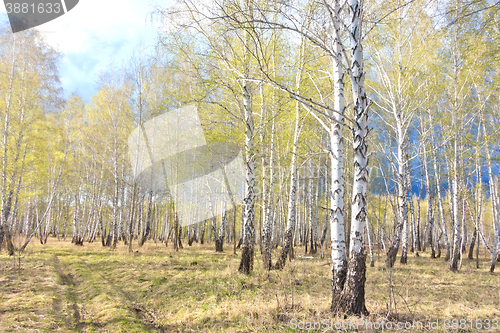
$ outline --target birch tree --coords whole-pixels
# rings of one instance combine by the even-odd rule
[[[395,161],[396,159],[398,198],[398,219],[395,231],[387,254],[386,267],[393,267],[401,242],[403,247],[401,263],[405,264],[408,244],[408,232],[409,228],[408,209],[411,188],[409,171],[410,157],[410,132],[415,116],[426,99],[422,91],[426,81],[423,77],[425,73],[425,61],[432,61],[435,57],[429,44],[434,44],[432,39],[435,34],[432,25],[423,8],[424,4],[419,2],[415,2],[396,10],[388,18],[388,22],[377,29],[371,37],[370,54],[377,74],[371,86],[377,98],[373,99],[380,116],[395,135],[396,147]]]
[[[25,161],[32,159],[27,154],[33,146],[34,142],[30,136],[30,130],[36,126],[40,129],[44,128],[44,114],[55,111],[60,101],[60,92],[57,66],[59,58],[59,54],[45,43],[41,35],[35,29],[12,35],[7,25],[1,25],[0,30],[1,49],[0,56],[0,89],[2,93],[0,101],[0,119],[2,123],[1,138],[2,163],[1,180],[0,248],[5,242],[8,252],[12,255],[14,250],[11,239],[12,226],[15,216],[19,194],[22,184],[31,180],[24,174],[28,169]]]
[[[111,72],[105,80],[101,89],[93,98],[88,110],[88,115],[90,119],[91,123],[90,133],[92,133],[94,139],[100,139],[93,141],[94,152],[99,161],[104,167],[105,173],[111,177],[107,179],[108,183],[108,193],[111,204],[111,209],[109,231],[105,245],[115,248],[118,241],[120,218],[121,203],[119,203],[121,182],[121,169],[127,165],[121,165],[122,157],[125,152],[128,135],[131,129],[131,113],[130,100],[131,88],[129,83],[123,76],[113,77],[116,73]]]
[[[323,51],[330,61],[330,66],[340,66],[347,68],[351,80],[354,110],[354,119],[347,118],[341,111],[332,107],[324,96],[316,81],[311,77],[311,82],[317,88],[312,98],[274,79],[264,70],[265,81],[277,89],[284,91],[301,103],[304,108],[313,116],[330,136],[335,136],[329,124],[338,122],[334,114],[338,114],[344,119],[348,119],[352,125],[354,152],[354,167],[355,171],[352,202],[350,258],[348,265],[346,285],[339,287],[342,291],[340,296],[335,295],[331,305],[334,311],[359,314],[367,312],[364,302],[365,260],[366,255],[363,244],[366,218],[367,167],[368,103],[364,86],[364,75],[361,26],[363,18],[363,2],[350,1],[344,4],[339,4],[337,9],[327,2],[317,3],[309,3],[302,7],[296,7],[288,5],[281,8],[279,14],[284,23],[275,23],[266,16],[264,11],[259,11],[259,17],[245,17],[241,19],[229,17],[247,31],[251,31],[251,23],[264,24],[273,29],[281,29],[293,34],[298,34]],[[336,52],[331,49],[335,39],[334,26],[336,20],[342,28],[349,27],[342,30],[348,37],[350,41],[349,47],[351,55],[347,57],[348,49],[341,39],[337,38],[338,44],[341,49],[342,58],[338,58]],[[314,24],[304,30],[304,23],[296,20],[301,17],[308,19],[312,16]],[[338,172],[333,173],[332,184],[340,177]],[[324,31],[326,34],[317,35],[314,31]],[[338,225],[335,230],[341,230],[344,226]],[[337,213],[342,213],[341,209],[333,208]],[[332,235],[338,236],[338,232],[332,232]],[[349,18],[344,22],[344,15]],[[342,97],[334,96],[334,100]],[[343,256],[335,254],[335,258]],[[340,93],[342,89],[335,90]],[[337,83],[343,83],[337,79]],[[343,240],[337,240],[340,244]],[[342,134],[336,131],[337,135]],[[261,69],[266,69],[261,65]]]

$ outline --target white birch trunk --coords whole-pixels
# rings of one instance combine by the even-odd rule
[[[264,268],[269,271],[272,267],[272,243],[273,227],[272,223],[273,219],[272,213],[273,197],[273,189],[274,181],[273,183],[274,173],[274,135],[275,123],[273,118],[271,132],[270,154],[269,161],[269,190],[265,200],[264,201],[264,213],[263,240],[264,250],[263,254]],[[262,180],[265,182],[265,179]]]
[[[364,248],[364,237],[366,228],[367,210],[367,196],[368,174],[367,166],[368,162],[367,151],[368,127],[368,105],[364,85],[364,75],[362,41],[362,18],[363,0],[349,0],[348,5],[350,13],[350,33],[352,58],[351,59],[351,81],[355,115],[354,113],[355,122],[353,132],[354,166],[352,197],[351,225],[349,250],[350,256],[346,281],[340,302],[340,311],[347,314],[367,315],[369,313],[365,306],[366,252]]]
[[[286,261],[292,250],[294,237],[294,231],[296,216],[297,183],[297,153],[299,142],[299,135],[300,131],[299,127],[300,115],[300,102],[296,101],[296,111],[294,135],[292,151],[292,157],[290,171],[290,186],[287,211],[287,221],[283,238],[283,245],[281,253],[274,267],[276,269],[283,269],[286,263]]]
[[[338,302],[338,298],[344,287],[347,271],[347,258],[344,225],[344,159],[343,136],[343,126],[340,124],[344,122],[345,103],[344,92],[345,85],[344,80],[344,72],[342,67],[341,42],[339,32],[339,22],[337,21],[340,16],[340,7],[338,1],[335,1],[334,8],[335,13],[334,30],[334,45],[335,57],[333,66],[334,92],[334,109],[339,112],[333,115],[337,121],[330,124],[330,142],[331,148],[330,157],[331,175],[330,186],[331,190],[330,201],[331,208],[330,217],[330,227],[332,266],[332,285],[333,291],[332,308],[334,308]]]
[[[417,241],[418,234],[416,229],[415,218],[414,206],[413,201],[412,188],[411,177],[410,172],[407,171],[407,184],[408,190],[407,199],[409,207],[410,219],[412,228],[412,243],[413,251],[417,257],[419,256],[418,252]]]
[[[427,155],[426,147],[424,147],[424,156],[423,154],[424,161],[425,183],[426,189],[427,211],[426,215],[428,230],[428,237],[427,241],[429,245],[431,253],[431,258],[435,258],[435,249],[433,239],[434,224],[433,203],[434,199],[431,194],[431,185],[428,168]],[[424,237],[426,235],[424,232]],[[425,239],[424,242],[425,245]]]
[[[497,198],[498,195],[496,190],[495,181],[495,177],[493,172],[491,151],[490,150],[488,136],[485,123],[486,119],[485,118],[484,110],[482,110],[481,115],[482,127],[483,135],[485,142],[485,146],[487,162],[488,173],[488,177],[490,193],[490,197],[492,210],[494,236],[494,245],[491,262],[490,271],[493,272],[495,268],[495,264],[497,260],[498,246],[498,240],[500,236],[500,220],[498,215]]]
[[[453,249],[452,256],[450,264],[450,268],[453,272],[458,270],[458,262],[460,255],[461,248],[460,235],[460,229],[459,206],[459,200],[458,159],[458,138],[455,134],[453,145],[454,149],[453,159],[452,164],[453,162],[452,173],[453,171],[452,186],[453,215]],[[455,118],[456,118],[455,111],[453,114],[453,127],[457,126]]]
[[[11,238],[7,221],[10,213],[10,204],[8,203],[7,186],[7,175],[8,153],[8,142],[10,134],[10,113],[13,95],[13,86],[15,78],[16,48],[16,39],[13,35],[12,54],[12,61],[10,70],[9,81],[8,95],[6,99],[6,106],[4,116],[3,141],[2,172],[2,197],[0,217],[0,250],[3,243],[6,241],[9,255],[14,255],[14,249]]]
[[[288,257],[293,258],[293,247],[297,237],[296,233],[299,232],[299,238],[300,236],[300,230],[295,229],[297,214],[300,220],[300,213],[296,207],[297,195],[297,181],[298,177],[297,162],[297,155],[300,133],[300,123],[301,105],[299,101],[296,101],[295,124],[292,151],[292,157],[290,169],[290,186],[287,210],[287,221],[285,230],[283,236],[283,245],[281,253],[274,267],[276,269],[283,269],[286,263]],[[300,83],[302,76],[302,72],[304,64],[303,58],[305,43],[303,39],[302,41],[299,58],[300,67],[297,72],[296,79],[296,89],[300,94]]]
[[[404,130],[402,127],[400,122],[397,123],[397,135],[398,153],[397,157],[398,169],[397,179],[398,191],[398,219],[396,227],[386,259],[386,267],[390,268],[394,266],[401,239],[404,245],[403,251],[407,251],[408,233],[408,214],[406,178],[406,165],[407,161],[406,154],[406,147],[404,134]],[[396,120],[401,116],[396,114]]]
[[[451,255],[450,246],[448,238],[447,228],[444,209],[442,194],[441,189],[439,173],[437,159],[437,153],[432,146],[432,154],[434,166],[434,172],[436,184],[436,190],[438,197],[438,205],[439,215],[438,224],[442,224],[442,229],[446,250],[446,255],[445,260],[448,261]],[[429,122],[432,124],[432,121]]]
[[[314,211],[313,204],[313,180],[312,163],[312,159],[309,159],[308,171],[307,172],[308,176],[307,195],[307,217],[306,224],[308,221],[307,232],[306,244],[305,248],[307,254],[307,250],[308,242],[310,247],[309,249],[309,253],[312,254],[314,253],[314,228],[313,223],[314,225],[313,216],[314,216],[313,209]]]
[[[245,195],[243,207],[243,232],[242,255],[239,268],[240,272],[248,274],[252,271],[253,267],[255,236],[254,224],[255,212],[254,208],[255,202],[255,167],[254,144],[254,124],[253,119],[251,95],[249,91],[248,81],[245,81],[242,86],[243,102],[244,116],[246,129],[245,136],[246,169],[245,186]]]

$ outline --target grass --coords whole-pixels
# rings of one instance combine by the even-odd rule
[[[293,331],[291,321],[306,323],[331,319],[335,322],[347,322],[352,319],[334,318],[329,311],[331,279],[330,260],[298,258],[287,265],[284,271],[264,272],[259,253],[256,258],[254,272],[249,276],[238,273],[239,255],[233,255],[231,246],[223,254],[215,253],[213,244],[188,246],[176,253],[160,243],[149,242],[130,255],[123,244],[115,250],[104,248],[97,242],[78,247],[66,241],[50,239],[47,245],[31,244],[21,258],[21,266],[4,252],[0,253],[0,332],[258,332]],[[457,273],[451,273],[443,259],[431,259],[424,255],[418,258],[410,257],[406,266],[397,263],[393,270],[387,271],[383,266],[383,257],[379,256],[374,268],[367,267],[366,296],[367,308],[371,313],[367,321],[419,321],[440,320],[441,329],[432,332],[443,331],[443,319],[500,319],[500,274],[488,272],[489,258],[481,258],[481,269],[475,269],[475,262],[464,260],[462,269]],[[469,327],[462,332],[476,332]]]

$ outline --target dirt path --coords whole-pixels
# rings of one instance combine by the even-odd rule
[[[76,328],[78,332],[82,332],[83,326],[80,321],[81,317],[77,302],[77,297],[74,290],[75,288],[75,283],[72,274],[65,274],[60,260],[58,256],[54,254],[53,263],[54,267],[59,279],[58,283],[64,287],[64,295],[68,303],[71,304],[72,314],[72,318],[63,317],[63,319],[67,327]],[[61,302],[60,295],[56,295],[54,303],[54,307],[55,313],[60,313],[61,307]],[[68,319],[72,319],[72,323],[70,324]]]
[[[129,310],[129,313],[137,318],[143,324],[143,328],[150,332],[167,332],[167,329],[158,324],[158,320],[152,311],[149,311],[144,304],[137,302],[132,295],[124,290],[103,273],[103,269],[101,269],[95,265],[92,265],[82,258],[78,256],[81,262],[83,262],[87,268],[93,275],[97,275],[104,281],[101,285],[110,291],[108,295],[116,300],[116,304],[121,304],[121,306]]]

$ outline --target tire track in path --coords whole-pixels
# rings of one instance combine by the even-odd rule
[[[64,318],[67,326],[72,326],[77,329],[78,332],[82,332],[83,326],[80,320],[81,318],[77,303],[77,298],[74,292],[75,285],[72,274],[65,274],[63,270],[61,262],[58,256],[54,254],[53,260],[53,264],[56,272],[59,278],[59,284],[65,287],[64,293],[69,304],[71,304],[73,325],[68,325],[67,318]],[[59,305],[60,308],[60,299],[56,295],[56,309]]]
[[[94,265],[89,264],[88,262],[79,256],[77,256],[86,266],[90,272],[98,274],[105,282],[106,286],[117,292],[117,294],[121,295],[121,304],[125,303],[125,308],[132,310],[128,312],[132,312],[143,324],[150,332],[168,332],[168,329],[158,323],[158,319],[153,312],[148,310],[143,304],[136,301],[133,296],[128,293],[111,280],[110,278],[102,274],[102,272]]]

